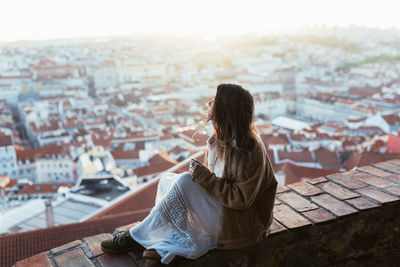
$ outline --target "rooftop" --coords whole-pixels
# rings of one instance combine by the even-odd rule
[[[98,176],[96,177],[88,178],[84,178],[78,182],[77,187],[73,188],[72,192],[88,196],[91,196],[108,201],[111,201],[116,198],[129,191],[129,187],[123,184],[114,177],[110,176],[102,177]]]

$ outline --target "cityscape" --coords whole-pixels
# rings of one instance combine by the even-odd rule
[[[23,41],[0,44],[0,235],[29,231],[53,226],[82,222],[105,213],[110,207],[127,200],[135,193],[149,185],[163,172],[187,172],[190,158],[203,159],[208,138],[214,130],[210,124],[201,127],[206,118],[207,102],[213,98],[218,84],[227,82],[240,84],[253,94],[255,102],[254,124],[265,146],[279,185],[283,186],[400,157],[400,29],[375,29],[355,26],[343,27],[309,26],[298,33],[266,35],[258,34],[229,35],[197,34],[139,34],[126,36],[64,39],[45,41]]]

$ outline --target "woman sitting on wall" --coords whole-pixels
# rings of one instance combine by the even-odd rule
[[[263,239],[266,235],[273,218],[272,213],[277,185],[276,178],[262,140],[256,135],[253,125],[254,105],[252,96],[249,91],[236,84],[220,84],[213,100],[209,102],[209,109],[206,122],[211,121],[214,128],[214,134],[209,138],[204,165],[193,159],[191,159],[189,172],[181,174],[165,174],[160,177],[156,199],[156,204],[149,215],[140,223],[129,230],[102,242],[102,249],[107,253],[119,253],[142,248],[146,248],[143,253],[143,257],[150,261],[168,264],[177,256],[195,259],[203,255],[211,249],[235,249],[252,245]]]

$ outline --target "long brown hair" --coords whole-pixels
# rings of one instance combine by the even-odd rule
[[[211,112],[206,121],[212,121],[214,128],[213,136],[215,140],[216,149],[218,158],[223,159],[224,165],[223,176],[237,180],[241,177],[246,165],[246,161],[250,158],[253,147],[259,143],[253,125],[254,105],[254,101],[252,96],[248,90],[237,84],[224,83],[219,85],[211,108]]]

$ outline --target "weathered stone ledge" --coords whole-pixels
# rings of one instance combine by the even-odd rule
[[[396,159],[359,168],[348,172],[335,174],[289,185],[278,189],[274,211],[274,220],[268,236],[257,245],[244,249],[227,251],[215,250],[194,261],[182,259],[175,260],[173,265],[184,266],[314,266],[343,265],[396,266],[400,260],[400,160]],[[100,248],[100,241],[111,234],[102,234],[75,241],[16,263],[16,266],[31,266],[36,263],[42,266],[144,266],[139,252],[113,256],[103,254]],[[129,225],[115,229],[121,231],[133,225]]]

